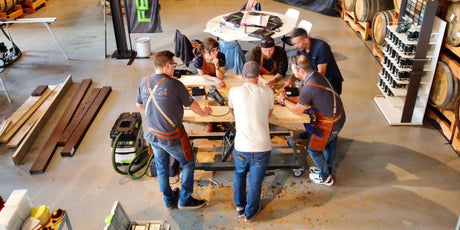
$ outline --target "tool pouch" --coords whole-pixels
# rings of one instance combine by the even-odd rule
[[[190,161],[194,159],[194,154],[193,149],[188,136],[185,129],[183,125],[181,125],[177,130],[177,134],[182,146],[185,156],[186,160]]]

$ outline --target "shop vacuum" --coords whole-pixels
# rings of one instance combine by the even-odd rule
[[[142,126],[142,118],[140,112],[125,112],[120,114],[110,132],[111,143],[112,147],[112,164],[115,171],[120,174],[128,176],[133,179],[138,179],[145,175],[150,165],[151,175],[156,177],[156,169],[155,162],[152,160],[154,156],[153,153],[149,154],[148,148],[145,143]],[[178,173],[179,165],[175,159],[171,157],[169,175],[174,176]],[[143,168],[145,169],[138,175],[133,175]],[[127,166],[127,170],[123,171],[120,167]]]

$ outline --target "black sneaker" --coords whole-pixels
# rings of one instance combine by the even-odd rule
[[[175,204],[176,206],[180,195],[180,189],[178,188],[176,188],[174,189],[173,190],[174,199],[172,204],[166,206],[167,209],[171,209],[174,208]]]
[[[197,209],[202,207],[206,205],[206,201],[204,200],[199,200],[192,197],[190,197],[190,198],[185,205],[178,205],[178,208],[182,210],[185,209]]]
[[[251,215],[253,216],[247,217],[245,219],[246,222],[250,222],[250,221],[254,220],[255,217],[259,214],[260,210],[260,204],[259,207],[255,214]]]
[[[243,218],[245,214],[245,209],[244,208],[240,210],[237,210],[237,214],[239,218]]]

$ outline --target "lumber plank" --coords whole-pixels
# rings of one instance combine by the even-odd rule
[[[24,123],[21,127],[11,139],[7,144],[7,147],[10,148],[14,148],[18,147],[20,143],[27,134],[32,128],[36,122],[43,113],[41,110],[39,113],[39,111],[41,107],[34,113],[34,115],[28,119],[26,123]],[[42,106],[44,105],[43,103]]]
[[[40,106],[48,97],[51,93],[51,91],[57,86],[50,86],[37,100],[33,99],[34,100],[29,100],[34,104],[30,105],[28,104],[21,108],[22,106],[17,110],[21,110],[16,115],[16,111],[9,119],[12,121],[12,125],[10,125],[8,129],[4,132],[0,138],[0,143],[7,143],[12,137],[26,121]],[[19,117],[16,116],[21,116]]]
[[[0,137],[3,133],[8,127],[11,123],[11,120],[7,119],[5,119],[5,121],[4,119],[0,125]]]
[[[38,86],[37,86],[35,90],[31,93],[31,96],[41,96],[45,91],[48,87],[48,85],[40,85]]]
[[[87,99],[83,103],[79,105],[77,110],[73,116],[71,120],[65,128],[58,140],[58,145],[65,145],[74,131],[81,121],[87,112],[100,92],[101,88],[93,88]]]
[[[72,83],[72,77],[69,75],[64,82],[60,84],[52,91],[53,93],[52,98],[46,102],[49,103],[49,108],[45,114],[38,120],[20,145],[16,150],[12,157],[13,161],[16,165],[20,164],[20,163],[32,145],[38,135],[42,130],[42,128],[45,124],[57,105],[60,101],[71,85]]]
[[[189,109],[184,110],[184,114],[183,119],[184,122],[191,122],[195,123],[200,122],[234,122],[234,117],[230,110],[227,106],[210,106],[212,110],[211,116],[203,116],[205,117],[200,116]],[[275,105],[272,115],[270,117],[269,122],[273,124],[281,124],[306,123],[310,122],[309,116],[305,114],[300,115],[300,116],[293,113],[288,110],[285,106]]]
[[[67,125],[70,121],[78,106],[81,102],[85,94],[89,88],[92,81],[91,79],[84,79],[80,85],[76,92],[72,97],[73,99],[67,106],[65,110],[52,132],[50,136],[44,145],[35,161],[34,162],[29,172],[38,173],[44,173],[50,161],[53,156],[56,149],[58,140]]]
[[[66,144],[61,152],[61,156],[73,156],[75,152],[82,140],[84,136],[101,107],[111,91],[111,87],[106,86],[102,88],[98,96],[88,111],[83,118],[81,122]]]

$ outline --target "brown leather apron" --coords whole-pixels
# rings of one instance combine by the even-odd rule
[[[315,114],[318,120],[316,124],[317,128],[318,128],[323,131],[322,132],[322,137],[319,137],[315,135],[311,135],[309,142],[309,146],[308,147],[314,150],[318,151],[322,151],[324,150],[326,146],[334,125],[334,123],[340,119],[343,113],[342,111],[339,115],[338,115],[334,117],[327,117],[318,112],[315,113]],[[321,88],[329,91],[334,92],[333,93],[334,98],[336,93],[332,90],[332,89],[325,86],[310,82],[308,82],[305,84]],[[334,106],[334,114],[335,112],[335,104]]]
[[[170,117],[165,117],[171,125],[175,130],[171,132],[163,132],[156,130],[151,127],[147,126],[147,129],[154,135],[160,138],[167,140],[179,139],[181,145],[184,152],[185,158],[188,162],[194,159],[194,153],[188,136],[182,123],[178,128],[169,118]],[[150,87],[150,76],[148,76],[147,81],[147,85],[151,93],[153,93]],[[155,88],[164,80],[167,78],[165,77],[164,77],[157,83]],[[161,109],[157,105],[157,107],[162,115],[165,116]],[[153,99],[154,100],[154,95],[150,95]],[[149,101],[146,102],[149,103]]]
[[[330,118],[330,117],[323,116],[321,113],[318,112],[315,114],[319,121],[316,124],[317,128],[318,128],[323,131],[322,132],[322,137],[319,137],[315,135],[311,135],[308,147],[314,150],[319,151],[323,151],[325,148],[333,128],[334,122],[340,119],[343,113],[340,113],[338,116]]]
[[[205,56],[203,53],[203,61],[202,70],[204,74],[207,74],[215,77],[216,75],[216,68],[214,64],[215,63],[206,62]]]
[[[263,54],[261,54],[260,67],[260,75],[274,75],[276,74],[278,70],[277,69],[276,61],[274,61],[274,67],[272,71],[268,71],[267,69],[263,67]]]

